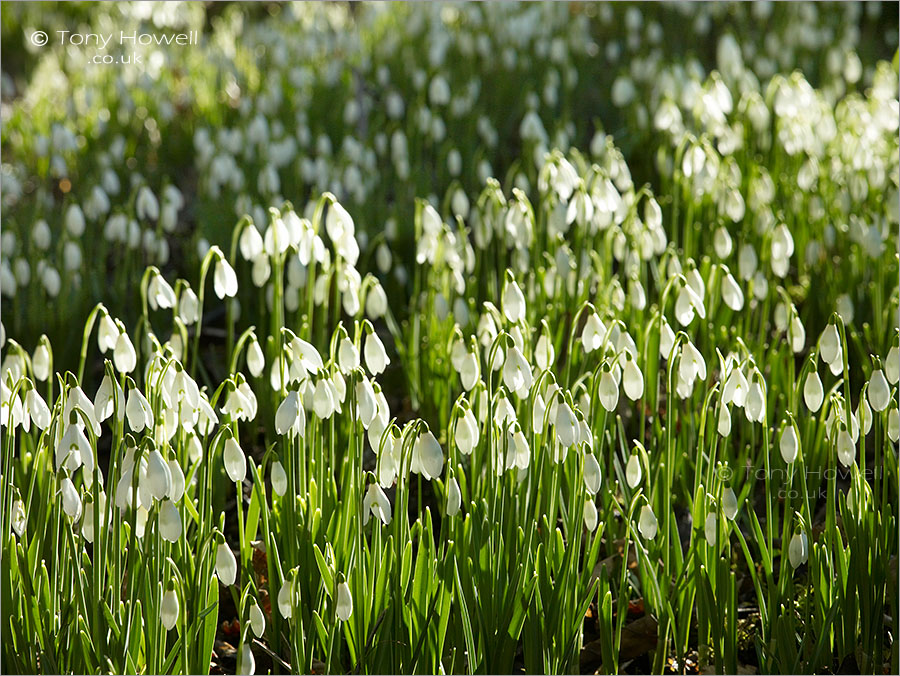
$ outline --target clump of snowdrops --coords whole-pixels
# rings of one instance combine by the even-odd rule
[[[801,76],[766,73],[776,58],[736,53],[723,36],[714,74],[674,68],[653,88],[637,58],[611,91],[614,105],[654,141],[658,188],[640,184],[617,140],[598,130],[580,150],[564,125],[547,133],[541,109],[570,90],[558,73],[521,115],[522,154],[502,181],[487,164],[471,177],[458,173],[430,108],[476,106],[470,96],[445,98],[447,81],[411,74],[418,124],[431,149],[383,139],[402,189],[384,219],[404,214],[413,248],[406,256],[399,237],[369,233],[360,223],[385,202],[385,190],[347,171],[376,179],[363,150],[349,143],[333,165],[325,141],[295,187],[287,182],[295,157],[268,98],[240,108],[233,130],[193,137],[203,199],[212,202],[260,177],[234,204],[238,222],[177,279],[161,254],[185,201],[176,185],[155,190],[133,177],[124,211],[107,206],[111,248],[137,237],[145,252],[125,255],[127,307],[104,301],[79,318],[73,350],[45,336],[28,346],[3,330],[0,398],[2,414],[3,658],[9,671],[197,673],[207,672],[224,620],[237,619],[236,670],[498,673],[628,669],[622,646],[633,602],[644,607],[647,667],[655,672],[691,657],[720,672],[736,673],[750,651],[764,673],[831,670],[851,659],[866,673],[898,665],[891,615],[897,599],[898,365],[896,66],[878,65],[864,94],[842,95],[860,79],[846,44],[830,88],[815,89]],[[568,52],[527,12],[517,25],[563,64]],[[433,187],[411,170],[432,152],[445,153],[449,175]],[[633,53],[658,30],[629,9],[624,49]],[[63,212],[62,258],[84,230],[85,204]],[[243,151],[273,147],[270,166],[251,166]],[[478,122],[470,148],[491,147],[492,126]],[[435,22],[456,24],[438,12],[410,33],[421,38]],[[66,292],[89,298],[74,282],[81,261],[68,269]],[[104,202],[96,192],[87,223],[102,222]],[[435,69],[447,53],[434,47]]]

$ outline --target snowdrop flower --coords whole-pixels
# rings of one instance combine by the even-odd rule
[[[265,630],[266,622],[264,613],[255,599],[251,599],[250,613],[249,613],[251,629],[256,637],[262,637]]]
[[[593,499],[586,499],[583,510],[583,521],[586,529],[591,532],[595,531],[598,525],[598,512],[595,503]]]
[[[475,352],[469,352],[463,360],[462,366],[459,372],[460,380],[462,383],[463,389],[467,392],[471,391],[481,376],[481,365],[478,359],[478,354]]]
[[[531,387],[533,380],[531,366],[517,347],[513,346],[508,350],[503,367],[503,379],[504,383],[509,390],[516,393],[521,398],[526,397]]]
[[[74,522],[80,518],[82,511],[82,502],[79,494],[74,485],[69,477],[65,477],[61,482],[61,492],[63,509],[66,515]]]
[[[144,428],[152,429],[154,425],[154,418],[152,409],[149,403],[142,393],[136,387],[132,387],[129,391],[128,398],[125,409],[125,413],[127,417],[130,428],[136,433],[140,433]]]
[[[624,391],[630,400],[635,401],[642,397],[644,389],[644,385],[643,376],[634,359],[630,352],[626,352],[626,362],[623,369],[622,382]]]
[[[718,408],[717,425],[717,431],[720,436],[726,437],[731,434],[732,424],[731,415],[729,407],[723,398]]]
[[[537,342],[534,353],[536,364],[540,370],[545,370],[554,364],[555,360],[555,353],[553,345],[547,335],[542,333]]]
[[[176,503],[181,500],[184,494],[185,484],[185,478],[177,459],[173,457],[167,462],[170,473],[171,481],[170,489],[167,495],[171,501]]]
[[[615,378],[607,366],[603,371],[600,377],[600,382],[598,388],[598,394],[601,404],[606,411],[610,412],[614,411],[618,403],[619,390]]]
[[[646,539],[651,540],[655,538],[658,528],[658,521],[649,504],[643,506],[640,513],[638,526],[641,534]]]
[[[32,367],[36,381],[45,382],[50,375],[51,361],[51,354],[44,337],[36,348],[32,358]]]
[[[237,562],[233,553],[229,546],[224,541],[218,544],[216,552],[216,573],[220,583],[226,586],[230,586],[234,584],[237,572]]]
[[[601,481],[601,469],[597,460],[593,453],[586,452],[584,456],[583,473],[583,477],[586,489],[590,494],[595,495],[599,492]]]
[[[729,486],[724,488],[722,496],[722,510],[727,519],[733,521],[736,517],[738,510],[737,498],[733,489]]]
[[[842,350],[840,338],[836,325],[830,322],[820,337],[819,344],[819,354],[821,358],[826,364],[830,365],[842,359]]]
[[[790,562],[793,569],[795,569],[806,562],[808,558],[808,540],[805,532],[796,532],[790,540],[788,553]]]
[[[471,454],[479,439],[479,429],[474,415],[470,409],[466,409],[464,413],[457,418],[454,434],[454,438],[460,452],[465,455]]]
[[[292,615],[293,603],[293,588],[292,590],[294,576],[296,568],[287,574],[284,581],[281,586],[277,598],[277,603],[280,613],[284,619],[290,619]]]
[[[159,513],[159,531],[162,538],[167,541],[173,543],[179,540],[183,532],[183,527],[179,511],[175,504],[170,500],[166,500],[162,502]]]
[[[805,345],[806,339],[805,327],[803,325],[799,317],[795,313],[792,319],[788,331],[789,337],[791,342],[792,350],[796,355],[802,352]]]
[[[414,473],[423,475],[426,479],[430,480],[440,475],[443,468],[444,460],[441,446],[430,430],[418,436],[413,448],[410,471]]]
[[[517,422],[514,422],[509,429],[507,443],[507,452],[505,464],[505,469],[510,470],[516,468],[521,471],[527,469],[530,463],[530,459],[531,451],[523,432]],[[503,469],[498,462],[497,473],[500,474]]]
[[[85,230],[85,220],[84,215],[79,205],[73,203],[67,210],[64,219],[65,227],[72,236],[77,239],[83,235]]]
[[[264,252],[264,244],[263,239],[256,225],[252,223],[247,223],[243,228],[239,240],[239,245],[242,256],[247,262],[255,260],[257,256]]]
[[[243,451],[237,442],[233,437],[229,437],[225,442],[223,455],[223,459],[226,471],[232,482],[242,482],[246,475],[246,458]]]
[[[378,403],[375,396],[374,390],[370,381],[364,377],[356,384],[357,408],[357,414],[365,429],[367,430],[378,413]]]
[[[155,499],[159,500],[167,496],[171,489],[171,474],[168,465],[159,450],[155,448],[150,451],[147,460],[148,462],[146,480],[146,487],[150,495]]]
[[[175,625],[179,616],[180,610],[178,596],[173,588],[169,588],[165,593],[163,597],[160,609],[160,618],[165,630],[170,631]]]
[[[880,412],[886,409],[891,400],[891,390],[886,378],[881,368],[874,370],[870,378],[867,393],[868,401],[874,411]]]
[[[279,461],[275,461],[272,466],[270,476],[273,490],[279,497],[284,496],[287,490],[287,475],[281,462]]]
[[[345,581],[339,583],[337,590],[336,609],[336,615],[339,620],[343,622],[347,621],[353,613],[353,601],[349,587]]]
[[[896,385],[900,379],[900,348],[895,345],[890,348],[884,362],[884,368],[888,382],[892,385]]]
[[[639,485],[642,477],[642,467],[637,453],[632,453],[626,466],[626,480],[629,487],[633,489]]]
[[[37,428],[44,431],[50,425],[51,419],[51,413],[45,401],[41,396],[36,389],[32,387],[28,391],[25,396],[24,407],[24,413],[28,415]]]
[[[607,334],[607,329],[596,313],[592,313],[588,317],[582,331],[581,340],[583,346],[586,354],[600,348]]]
[[[338,353],[338,362],[341,372],[345,375],[359,367],[360,361],[359,351],[354,344],[349,338],[345,337],[340,342]]]
[[[275,420],[275,429],[278,434],[283,435],[291,432],[302,437],[305,431],[305,417],[302,410],[300,397],[297,391],[293,390],[289,392],[276,411]]]
[[[507,273],[507,278],[502,297],[502,302],[503,312],[508,321],[515,324],[524,319],[526,309],[524,296],[520,288],[510,273]]]
[[[303,377],[310,373],[315,373],[323,368],[323,362],[321,356],[313,345],[297,337],[291,340],[290,347],[293,360],[301,369],[300,377]]]
[[[137,356],[133,345],[123,327],[117,337],[114,348],[114,364],[117,370],[121,373],[130,373],[135,369],[137,362]]]
[[[236,274],[234,270],[224,256],[219,251],[214,270],[214,289],[216,296],[220,299],[227,297],[233,297],[237,294],[238,288],[238,282]]]
[[[247,365],[251,375],[255,378],[259,377],[265,366],[265,358],[261,348],[257,339],[255,337],[250,340],[247,353]]]
[[[120,384],[112,380],[107,373],[103,379],[94,400],[94,416],[98,422],[103,422],[112,415],[118,402],[119,417],[120,421],[124,415],[124,406],[125,397]]]
[[[837,436],[836,448],[838,459],[844,467],[849,467],[854,463],[856,456],[856,450],[853,438],[847,430],[845,425],[841,422],[841,428]]]
[[[156,221],[159,216],[159,204],[157,198],[149,187],[145,185],[139,189],[135,204],[135,209],[137,217],[141,220],[145,220]]]
[[[374,331],[367,333],[363,350],[367,368],[373,375],[377,375],[383,372],[387,366],[391,363],[384,346],[381,340]]]
[[[333,413],[337,410],[337,405],[334,399],[332,391],[327,378],[321,378],[316,385],[313,396],[313,410],[317,417],[323,420],[330,418]]]
[[[900,438],[900,411],[895,404],[889,412],[888,416],[887,433],[892,442],[897,443]]]
[[[701,318],[705,318],[705,306],[700,298],[688,283],[682,286],[676,299],[675,310],[675,317],[682,326],[686,326],[692,322],[696,312]]]
[[[13,505],[12,512],[11,523],[13,530],[20,539],[23,535],[27,521],[27,518],[24,507],[24,502],[20,499],[16,499]]]
[[[713,239],[714,249],[717,255],[721,259],[725,259],[731,254],[733,246],[732,239],[728,231],[724,226],[721,226],[715,231]]]
[[[708,514],[704,523],[704,532],[705,538],[711,547],[715,547],[717,539],[717,535],[718,521],[716,513],[711,510]]]
[[[824,392],[822,383],[816,371],[811,371],[806,378],[803,391],[804,401],[808,409],[813,413],[817,412],[821,406],[824,400]]]
[[[452,475],[448,482],[446,515],[452,517],[459,513],[461,505],[461,492],[457,480]]]
[[[81,427],[76,424],[69,424],[56,450],[55,457],[56,471],[60,471],[64,462],[66,467],[72,473],[81,466],[85,458],[93,458],[91,446]]]
[[[199,318],[199,300],[196,294],[189,286],[182,290],[179,301],[178,308],[178,315],[181,320],[186,326],[190,326],[197,322]]]
[[[763,423],[765,418],[765,400],[763,390],[756,377],[753,382],[750,386],[745,404],[744,410],[748,421]]]
[[[365,303],[366,314],[371,321],[383,317],[387,310],[387,299],[386,294],[381,284],[375,282],[369,290],[366,296],[366,305]]]
[[[387,497],[381,487],[378,483],[371,483],[368,487],[366,494],[363,500],[363,525],[366,525],[371,515],[378,517],[384,525],[389,524],[391,519],[391,506]]]
[[[795,461],[798,454],[799,447],[799,443],[794,426],[789,421],[785,426],[780,439],[780,449],[781,455],[785,463],[789,464]]]
[[[564,401],[558,405],[555,423],[558,441],[563,447],[567,449],[576,443],[580,435],[580,430],[576,416],[567,402]]]
[[[729,271],[722,281],[721,289],[723,301],[730,309],[736,312],[741,310],[744,305],[744,296],[740,287]]]
[[[749,385],[740,367],[734,366],[727,377],[723,388],[722,401],[725,404],[731,404],[741,408],[744,406],[749,389]]]
[[[151,276],[147,291],[147,299],[151,308],[154,310],[161,308],[166,309],[173,308],[176,303],[176,299],[174,291],[157,269]]]

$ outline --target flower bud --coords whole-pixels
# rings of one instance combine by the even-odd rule
[[[353,601],[349,587],[346,582],[341,582],[338,586],[336,604],[336,612],[337,618],[341,621],[347,621],[353,613]]]
[[[166,500],[162,502],[159,513],[159,531],[162,538],[169,542],[175,542],[179,540],[183,532],[183,527],[181,517],[177,507],[171,500]]]
[[[277,603],[280,613],[284,619],[290,619],[292,615],[292,609],[293,605],[292,598],[292,580],[286,578],[283,583],[279,591],[277,598]]]
[[[704,534],[706,539],[710,546],[715,547],[717,538],[717,530],[718,522],[716,512],[710,511],[707,516],[704,525]]]
[[[617,385],[612,375],[609,371],[604,371],[600,377],[600,382],[598,388],[598,393],[601,404],[606,411],[610,412],[614,411],[617,405],[619,393]]]
[[[804,386],[803,394],[805,403],[808,409],[814,413],[818,411],[822,404],[824,399],[824,392],[822,383],[816,371],[812,371],[807,377]]]
[[[281,461],[275,461],[272,466],[271,471],[271,479],[272,487],[275,493],[280,496],[284,496],[287,490],[287,476]]]
[[[460,511],[461,503],[461,492],[457,481],[454,477],[450,477],[448,484],[448,490],[446,515],[451,517],[456,515]]]
[[[626,480],[630,488],[634,489],[640,483],[642,476],[642,469],[639,457],[637,453],[633,453],[628,462],[626,468]]]
[[[789,548],[789,557],[791,565],[795,569],[807,561],[808,557],[808,541],[805,533],[800,532],[794,534],[790,541]]]
[[[135,369],[137,361],[136,352],[130,339],[126,333],[122,330],[117,337],[114,348],[114,363],[117,370],[121,373],[130,373]]]
[[[644,538],[652,540],[656,536],[658,528],[658,521],[650,505],[644,505],[641,510],[638,525],[640,532]]]
[[[867,393],[868,401],[874,411],[879,412],[884,411],[890,402],[891,398],[891,393],[890,388],[884,373],[881,369],[875,369],[870,378]]]
[[[832,323],[826,327],[821,336],[819,343],[819,354],[821,358],[825,363],[830,365],[842,358],[842,353],[840,337],[836,325]]]
[[[62,504],[64,512],[72,521],[76,521],[80,518],[82,511],[82,502],[77,490],[69,477],[65,477],[61,483],[61,490]]]
[[[798,439],[793,425],[788,423],[783,430],[780,441],[780,449],[781,455],[785,463],[790,464],[796,459],[798,453],[799,445]]]
[[[250,342],[247,353],[247,365],[250,372],[253,377],[259,377],[265,366],[265,358],[261,348],[257,340],[253,338]]]
[[[221,584],[227,586],[231,586],[235,582],[237,571],[237,562],[231,548],[223,542],[217,546],[216,557],[216,573]]]
[[[629,356],[623,369],[623,375],[622,382],[625,393],[631,401],[636,401],[642,397],[644,388],[643,376],[634,359]]]
[[[384,346],[381,340],[373,330],[366,336],[364,348],[364,356],[368,370],[374,375],[382,373],[390,362]]]
[[[461,453],[465,455],[471,454],[479,439],[479,432],[477,423],[471,409],[467,409],[463,415],[458,417],[455,428],[454,437],[458,448]]]
[[[265,630],[266,623],[265,616],[256,600],[252,598],[249,616],[251,628],[255,636],[260,637],[262,636]]]
[[[148,455],[148,461],[146,485],[147,489],[152,497],[157,500],[167,497],[171,489],[171,474],[168,465],[159,450],[154,448]]]
[[[427,431],[416,439],[413,449],[410,469],[413,473],[422,474],[428,481],[440,475],[443,468],[444,459],[441,447],[431,431]]]
[[[359,365],[359,351],[351,340],[345,337],[341,341],[338,353],[338,362],[341,372],[345,375],[356,369]]]
[[[584,504],[583,513],[583,519],[584,525],[587,530],[592,532],[596,530],[598,523],[598,512],[595,503],[593,499],[587,499]]]
[[[591,453],[584,454],[584,463],[583,476],[586,490],[594,496],[599,492],[601,481],[601,469],[595,456]]]
[[[226,471],[232,482],[242,482],[246,475],[246,456],[236,440],[231,436],[225,443],[223,458]]]
[[[160,618],[165,630],[170,631],[175,625],[179,616],[180,608],[178,597],[174,589],[168,589],[165,593],[163,597],[160,609]]]
[[[722,510],[727,519],[732,521],[735,519],[738,509],[737,498],[733,489],[729,486],[723,490],[722,499]]]

